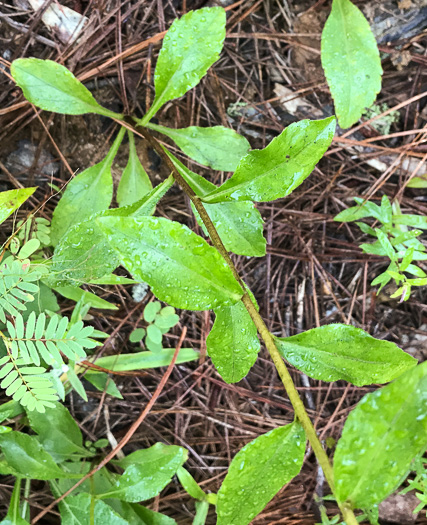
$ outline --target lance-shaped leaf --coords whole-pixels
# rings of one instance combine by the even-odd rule
[[[106,233],[110,244],[117,252],[124,267],[136,278],[148,283],[157,297],[169,304],[178,308],[193,310],[208,310],[219,306],[233,304],[239,300],[244,293],[235,279],[230,269],[215,248],[182,224],[162,218],[150,217],[136,218],[106,217],[96,219],[99,225]]]
[[[152,190],[152,184],[147,174],[140,161],[136,150],[134,134],[128,131],[129,141],[129,154],[127,166],[124,170],[119,183],[117,191],[117,201],[121,207],[133,204],[134,203],[142,198]]]
[[[97,365],[109,370],[118,371],[141,370],[168,366],[173,358],[175,349],[164,349],[155,353],[148,351],[102,357],[96,360]],[[176,362],[177,364],[194,361],[200,359],[200,353],[190,348],[180,348]]]
[[[238,382],[245,377],[256,360],[260,347],[256,328],[250,316],[242,302],[239,302],[231,306],[216,308],[215,311],[216,318],[213,327],[206,340],[207,351],[222,378],[228,383]]]
[[[53,213],[51,225],[51,237],[52,243],[55,247],[70,227],[81,222],[95,213],[106,210],[110,206],[113,193],[113,183],[111,171],[112,163],[123,138],[126,129],[122,127],[119,132],[110,150],[105,158],[97,164],[85,170],[70,181]]]
[[[392,383],[372,393],[365,395],[347,419],[334,456],[334,474],[336,489],[335,494],[341,502],[347,501],[355,508],[367,509],[380,502],[396,489],[411,470],[411,462],[420,453],[424,452],[427,446],[427,361],[402,375]]]
[[[414,367],[418,363],[415,359],[391,342],[375,339],[361,329],[349,325],[337,324],[332,324],[309,330],[300,334],[285,338],[276,338],[276,342],[281,355],[291,364],[312,378],[327,381],[345,380],[358,386],[376,383],[385,383],[394,379],[410,368]]]
[[[233,202],[224,202],[213,204],[204,204],[205,208],[227,250],[240,255],[262,257],[266,252],[266,241],[263,235],[263,219],[252,201]],[[201,197],[214,191],[216,186],[199,175],[192,172],[187,168],[175,157],[169,152],[165,150],[180,173],[196,194]],[[208,233],[196,209],[192,203],[192,208],[198,222],[207,236]]]
[[[216,525],[248,525],[256,515],[257,516],[282,487],[298,474],[302,466],[306,442],[304,431],[298,421],[288,425],[280,427],[260,436],[240,450],[232,461],[227,474],[218,493],[217,510],[218,519]]]
[[[67,298],[76,302],[81,301],[86,304],[93,308],[112,310],[118,310],[117,306],[105,300],[90,292],[74,286],[62,286],[60,287],[54,287],[53,289],[62,296]]]
[[[13,469],[23,477],[28,478],[42,480],[46,480],[58,478],[68,478],[77,477],[66,473],[59,468],[51,456],[42,447],[35,436],[31,436],[20,432],[13,431],[6,434],[0,434],[0,449],[4,455],[7,462]]]
[[[187,459],[188,453],[186,449],[176,446],[169,446],[159,443],[147,449],[139,450],[130,454],[116,463],[126,470],[118,480],[113,488],[107,492],[98,496],[104,499],[117,498],[123,501],[132,502],[144,501],[158,495],[171,480],[173,476],[184,463]]]
[[[185,154],[202,165],[210,167],[216,170],[227,171],[234,171],[237,167],[240,161],[249,151],[250,145],[246,138],[240,135],[232,129],[221,126],[206,127],[206,128],[193,126],[181,129],[173,129],[154,124],[149,124],[148,127],[161,133],[167,136],[173,140]]]
[[[225,39],[225,25],[226,19],[224,9],[219,7],[211,7],[189,12],[179,19],[175,20],[165,36],[156,66],[154,78],[155,86],[155,99],[151,108],[141,121],[144,126],[165,102],[181,97],[192,88],[196,86],[207,71],[218,59]]]
[[[123,518],[108,505],[102,501],[97,499],[93,502],[92,497],[89,493],[81,493],[74,496],[69,496],[62,500],[59,504],[62,525],[81,525],[85,524],[98,525],[129,525],[129,522]]]
[[[110,246],[103,231],[95,220],[96,217],[135,216],[151,215],[154,211],[156,205],[174,183],[174,178],[171,176],[135,203],[121,208],[112,209],[101,212],[70,228],[55,249],[50,272],[55,284],[68,284],[78,287],[81,283],[104,277],[120,265],[118,254]]]
[[[22,89],[26,99],[33,104],[41,109],[63,114],[76,115],[91,113],[95,113],[109,117],[122,119],[123,115],[111,111],[99,105],[90,92],[67,68],[53,61],[34,58],[20,58],[12,62],[11,73],[18,86]]]
[[[331,143],[335,128],[335,121],[334,116],[323,120],[304,120],[290,125],[263,150],[253,150],[241,160],[234,174],[221,186],[203,199],[204,202],[211,203],[229,201],[253,200],[259,202],[266,202],[287,196],[308,177]]]
[[[30,188],[25,188],[12,190],[8,191],[0,192],[0,224],[2,223],[15,211],[33,194],[36,189],[34,186]]]
[[[177,522],[164,514],[159,513],[145,507],[138,503],[128,503],[115,499],[117,500],[110,500],[110,505],[114,505],[114,509],[125,519],[127,520],[130,525],[177,525]]]
[[[21,486],[22,480],[19,476],[15,481],[14,488],[12,494],[10,498],[8,512],[6,516],[1,520],[0,525],[31,525],[21,517],[21,509],[20,502]]]
[[[372,105],[381,88],[381,77],[382,73],[381,62],[377,45],[373,34],[367,21],[361,11],[349,0],[333,0],[331,13],[322,32],[321,49],[321,58],[324,71],[335,105],[335,109],[341,128],[347,128],[354,124],[361,116],[364,109]]]

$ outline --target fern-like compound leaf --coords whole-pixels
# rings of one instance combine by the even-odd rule
[[[48,366],[54,363],[63,364],[61,353],[71,360],[76,361],[86,357],[85,348],[94,348],[98,343],[90,339],[94,329],[89,326],[85,327],[82,321],[78,321],[69,327],[69,322],[68,318],[55,315],[49,321],[44,313],[36,316],[35,312],[31,312],[25,324],[20,312],[15,316],[14,324],[8,320],[6,324],[9,335],[4,338],[12,356],[20,356],[24,364],[32,364],[39,366],[42,359]]]
[[[8,355],[0,359],[0,387],[6,390],[6,395],[11,397],[29,410],[36,410],[40,412],[44,412],[46,407],[55,408],[53,402],[58,400],[57,395],[52,383],[46,371],[43,367],[31,366],[27,366],[22,358],[14,359],[9,351]]]
[[[40,278],[40,274],[36,271],[30,270],[30,266],[28,261],[22,261],[9,257],[0,264],[0,321],[6,323],[6,313],[15,316],[19,315],[19,311],[26,311],[25,303],[35,300],[33,294],[39,292],[39,287],[35,282]]]

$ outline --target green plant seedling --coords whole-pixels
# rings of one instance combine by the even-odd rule
[[[369,201],[364,202],[362,198],[354,198],[358,205],[344,210],[336,216],[334,220],[340,222],[351,222],[355,221],[363,233],[378,238],[374,243],[364,244],[359,245],[365,253],[383,256],[387,257],[390,261],[388,268],[371,282],[372,287],[379,285],[379,291],[393,279],[398,288],[390,297],[399,298],[403,301],[409,299],[412,287],[423,286],[427,284],[427,274],[417,265],[412,261],[422,261],[427,259],[426,247],[416,238],[423,234],[422,230],[427,229],[427,222],[425,217],[416,215],[406,215],[401,213],[397,203],[391,204],[389,198],[384,194],[380,206]],[[376,228],[358,220],[372,217],[382,225]],[[414,277],[408,277],[408,273]]]
[[[229,252],[259,257],[266,254],[262,220],[254,204],[286,197],[305,182],[332,142],[336,125],[334,117],[291,123],[262,150],[251,150],[235,132],[221,127],[208,131],[204,128],[175,130],[150,122],[165,103],[180,97],[196,86],[219,57],[225,36],[226,13],[220,6],[192,11],[175,21],[165,36],[154,73],[155,100],[144,116],[125,125],[142,135],[170,168],[171,177],[151,190],[131,144],[129,161],[119,193],[119,208],[109,209],[114,191],[110,168],[126,129],[122,126],[105,159],[73,178],[55,209],[50,232],[54,250],[52,264],[38,270],[60,293],[82,297],[81,283],[111,281],[111,273],[120,265],[130,273],[134,282],[146,283],[157,298],[169,305],[162,310],[159,302],[151,302],[143,312],[147,330],[133,335],[134,340],[144,337],[159,346],[163,332],[176,322],[174,307],[196,311],[213,310],[217,317],[206,346],[218,371],[228,383],[241,380],[256,360],[261,339],[272,359],[295,411],[295,421],[258,437],[236,453],[217,496],[206,494],[182,469],[188,453],[180,447],[158,444],[149,449],[137,451],[115,462],[123,471],[121,475],[101,468],[95,481],[101,487],[65,497],[59,506],[62,516],[68,512],[84,523],[91,511],[97,524],[103,514],[109,523],[121,523],[135,513],[147,522],[145,509],[134,504],[158,495],[176,472],[187,492],[197,500],[195,523],[204,524],[210,504],[215,504],[219,525],[248,525],[285,484],[299,474],[308,441],[319,462],[346,525],[354,525],[397,488],[410,471],[413,460],[427,448],[425,392],[427,369],[387,340],[377,340],[360,329],[347,325],[323,326],[292,337],[278,338],[267,329],[251,292],[241,278]],[[17,250],[0,276],[13,283],[13,294],[5,283],[6,298],[0,299],[0,318],[8,328],[2,338],[6,354],[2,360],[6,388],[11,395],[24,395],[26,409],[55,410],[48,387],[30,383],[38,398],[23,390],[14,390],[24,358],[60,368],[61,351],[68,359],[68,379],[78,392],[85,393],[78,378],[79,360],[94,344],[92,327],[86,327],[81,319],[70,325],[58,317],[30,316],[25,324],[20,313],[37,287],[37,265],[20,258]],[[341,126],[350,127],[373,102],[380,87],[381,69],[377,47],[364,17],[349,0],[335,0],[322,39],[322,58]],[[324,381],[345,380],[357,385],[393,382],[365,396],[348,417],[331,464],[296,389],[284,360],[310,377]],[[379,228],[363,225],[361,230],[378,238],[372,250],[389,258],[394,266],[388,270],[389,279],[401,280],[402,294],[407,295],[408,286],[420,285],[425,276],[410,279],[401,276],[414,270],[413,261],[427,258],[417,233],[404,228],[427,228],[425,218],[394,213],[388,198],[380,206],[362,202],[337,220],[358,220],[371,216],[382,224]],[[12,64],[11,73],[29,101],[43,109],[70,114],[99,113],[123,122],[122,115],[108,114],[68,70],[47,61],[20,59]],[[6,460],[5,472],[21,477],[50,480],[53,496],[62,497],[77,474],[72,462],[56,463],[37,437],[10,431],[0,435],[0,446]],[[210,243],[182,223],[153,215],[157,204],[174,182],[186,193]],[[156,351],[100,358],[97,362],[105,368],[127,370],[169,365],[174,351],[156,347]],[[198,163],[234,172],[219,187],[187,169],[174,155],[159,143],[152,132],[165,135]],[[198,359],[195,350],[182,348],[177,363]],[[47,461],[20,463],[23,454],[41,457]],[[130,187],[139,188],[138,201],[129,203]],[[217,154],[231,143],[235,145],[234,153]],[[40,247],[31,244],[23,254],[28,256]],[[16,406],[8,405],[3,414],[16,414]],[[356,519],[356,510],[365,512]]]
[[[163,335],[169,332],[169,330],[179,322],[179,317],[175,312],[175,308],[168,306],[162,308],[160,302],[155,301],[147,304],[144,310],[143,317],[148,324],[146,328],[137,328],[129,335],[129,340],[134,343],[140,343],[145,337],[145,345],[147,349],[153,352],[159,352],[163,349],[162,342]]]

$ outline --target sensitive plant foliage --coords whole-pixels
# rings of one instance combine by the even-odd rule
[[[51,245],[50,230],[50,221],[41,217],[34,217],[33,215],[29,215],[27,219],[18,222],[16,226],[17,230],[17,236],[12,239],[11,244],[11,249],[12,253],[17,253],[21,243],[25,244],[32,239],[37,239],[42,247],[46,247]],[[12,248],[15,244],[15,249]]]
[[[58,398],[58,392],[47,371],[47,367],[55,365],[59,367],[64,364],[62,354],[72,361],[86,357],[85,348],[93,348],[99,344],[90,338],[94,331],[93,327],[84,327],[82,320],[71,324],[68,318],[54,315],[48,320],[44,312],[37,314],[35,310],[26,315],[27,307],[40,293],[39,281],[48,270],[43,264],[32,265],[28,258],[40,247],[40,240],[31,238],[15,255],[8,256],[1,264],[0,271],[0,322],[5,325],[0,332],[1,347],[0,368],[0,387],[4,389],[6,394],[28,409],[42,412]]]
[[[321,46],[321,58],[324,71],[335,105],[335,109],[340,127],[347,128],[354,124],[361,116],[365,109],[372,105],[381,89],[381,78],[382,72],[380,56],[374,36],[367,21],[361,11],[349,0],[333,0],[332,9],[322,33]]]
[[[394,298],[398,297],[406,301],[410,296],[412,286],[423,286],[427,284],[427,274],[412,261],[427,260],[426,248],[417,238],[427,226],[426,217],[401,213],[397,202],[391,204],[388,196],[383,195],[380,207],[375,203],[358,198],[354,198],[358,205],[344,210],[333,219],[339,222],[351,222],[355,221],[363,233],[378,238],[374,243],[364,243],[359,246],[366,253],[387,257],[390,261],[388,268],[374,279],[370,285],[374,286],[379,285],[379,291],[393,279],[399,288],[390,296]],[[381,227],[373,227],[358,220],[371,217],[380,223]],[[409,278],[406,274],[414,276]]]
[[[333,140],[335,118],[316,121],[307,120],[291,124],[263,150],[248,151],[248,144],[234,132],[223,127],[173,130],[149,122],[163,104],[181,96],[197,84],[219,57],[225,35],[225,10],[216,7],[190,12],[174,22],[164,39],[155,72],[155,101],[145,116],[136,123],[171,137],[182,150],[199,163],[234,172],[219,188],[189,170],[165,148],[164,156],[174,175],[152,191],[131,141],[128,166],[119,185],[118,199],[121,207],[109,211],[112,193],[111,165],[125,131],[122,127],[106,159],[77,176],[69,185],[56,208],[52,225],[52,241],[56,247],[48,278],[64,282],[55,289],[67,296],[84,292],[75,286],[83,282],[112,283],[112,272],[119,263],[131,273],[133,281],[148,283],[157,297],[174,307],[196,310],[215,310],[216,320],[207,341],[208,352],[226,381],[235,382],[247,375],[260,347],[256,330],[257,308],[250,292],[238,277],[218,244],[218,235],[231,252],[259,257],[266,253],[261,218],[253,202],[266,202],[290,195],[309,176]],[[291,337],[271,339],[284,358],[311,378],[329,381],[340,379],[360,385],[397,380],[376,393],[368,394],[350,415],[333,460],[340,509],[364,508],[380,502],[407,475],[412,459],[425,450],[427,443],[424,376],[426,369],[391,343],[376,340],[358,328],[334,324]],[[247,525],[288,481],[299,473],[307,443],[299,421],[259,437],[237,454],[217,496],[204,493],[182,466],[188,453],[180,447],[157,446],[133,454],[116,464],[124,469],[123,475],[100,471],[86,494],[66,497],[59,507],[66,523],[86,519],[89,511],[112,523],[131,522],[135,513],[145,519],[134,503],[157,495],[177,472],[186,491],[197,500],[195,523],[204,524],[210,504],[217,504],[218,523],[222,525]],[[13,76],[31,101],[44,109],[66,113],[72,91],[73,112],[105,112],[72,75],[66,73],[61,83],[61,68],[47,62],[21,59],[11,67]],[[175,180],[186,183],[194,193],[187,191],[197,212],[196,217],[214,241],[212,246],[181,223],[153,216],[156,204]],[[333,13],[323,35],[328,48],[328,30],[336,31],[336,18],[350,25],[357,37],[346,31],[343,48],[354,65],[354,74],[360,75],[360,56],[353,57],[355,43],[366,27],[348,0],[334,0]],[[31,460],[24,467],[16,460],[3,470],[17,476],[49,479],[55,498],[66,490],[70,479],[81,475],[68,460],[48,473]],[[168,365],[174,350],[160,350],[131,355],[102,357],[97,363],[113,371]],[[18,446],[29,456],[39,452],[46,440],[10,431],[0,443],[6,462],[12,461],[10,450]],[[349,104],[347,74],[345,82],[332,76],[327,79],[341,88],[334,96],[341,125],[351,125],[367,99],[356,98],[347,115],[341,112],[340,104]],[[81,396],[85,392],[76,374],[78,353],[69,340],[56,345],[69,359],[68,379]],[[367,35],[364,57],[371,56],[373,62],[359,79],[368,94],[378,87],[378,66]],[[21,353],[22,321],[4,305],[5,317],[16,316],[9,337]],[[392,230],[375,231],[381,248],[389,255],[389,246],[383,239],[393,235],[397,248],[416,238],[394,236]],[[55,458],[81,454],[81,442],[73,428],[75,443],[56,452]],[[197,359],[197,351],[182,348],[177,363]],[[158,305],[149,307],[145,321],[156,327]],[[392,215],[386,201],[380,210],[386,228]],[[44,77],[56,94],[52,101],[42,91]],[[74,335],[85,330],[79,319],[68,331]],[[47,334],[40,328],[41,344],[49,351]],[[38,321],[32,316],[29,334],[36,335]],[[150,329],[152,341],[160,340],[157,330]],[[377,475],[375,479],[367,475],[374,464]],[[120,506],[109,506],[113,498],[121,500]],[[414,247],[407,269],[419,249]],[[359,218],[373,213],[369,206]],[[223,155],[229,148],[232,143],[235,151]],[[372,85],[365,84],[372,72]],[[307,437],[314,430],[306,425]],[[28,74],[34,64],[35,75]],[[45,63],[46,75],[41,74]]]

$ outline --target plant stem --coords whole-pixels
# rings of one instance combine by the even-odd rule
[[[304,429],[308,440],[321,467],[332,492],[335,492],[333,469],[326,453],[318,437],[315,429],[309,417],[288,370],[277,348],[274,339],[254,305],[248,293],[246,291],[241,299],[257,329],[271,357],[280,377],[286,392],[294,409],[296,417]],[[168,166],[177,182],[193,203],[203,222],[214,246],[224,259],[241,287],[245,291],[245,286],[218,233],[203,204],[199,198],[181,175],[155,138],[147,130],[142,129],[141,133]],[[337,503],[347,525],[357,525],[357,521],[351,508],[347,504]]]

